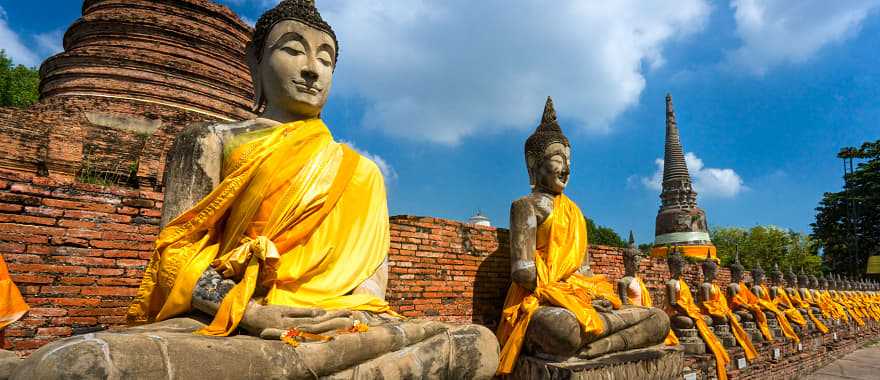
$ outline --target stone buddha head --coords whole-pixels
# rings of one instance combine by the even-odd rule
[[[730,267],[731,279],[731,283],[738,283],[743,280],[743,276],[745,269],[740,262],[738,248],[737,246],[736,250],[735,261]]]
[[[561,194],[568,183],[571,169],[571,150],[569,142],[559,126],[553,104],[552,99],[548,97],[545,106],[541,123],[534,132],[525,142],[525,159],[531,185],[534,190],[553,195]]]
[[[819,280],[816,276],[811,274],[810,276],[809,274],[810,282],[810,287],[813,289],[819,289]]]
[[[785,285],[784,281],[783,274],[778,265],[778,263],[774,263],[773,268],[770,273],[770,277],[771,281],[774,286],[783,286]]]
[[[809,276],[804,270],[801,266],[800,272],[798,276],[798,287],[805,288],[806,288],[810,287],[811,283]]]
[[[684,270],[685,266],[685,261],[681,254],[678,250],[676,246],[671,249],[667,249],[667,264],[670,271],[671,277],[674,279],[679,279]]]
[[[829,283],[828,277],[827,277],[823,274],[821,274],[819,278],[819,287],[823,290],[829,289],[830,284]]]
[[[641,253],[635,245],[634,237],[632,231],[630,231],[629,242],[628,247],[624,249],[623,256],[624,265],[625,269],[625,275],[628,276],[634,277],[638,274],[639,265],[642,259]]]
[[[763,285],[765,282],[765,273],[759,262],[758,262],[751,272],[754,286],[755,285]]]
[[[797,276],[791,266],[789,266],[788,270],[785,274],[785,281],[787,286],[793,288],[798,286],[797,281]]]
[[[707,252],[707,256],[701,265],[704,281],[706,283],[710,283],[714,282],[717,272],[718,265],[715,261],[711,256],[711,252]]]
[[[247,46],[246,55],[253,81],[255,95],[254,112],[260,112],[262,117],[283,122],[319,116],[329,96],[339,48],[334,31],[322,18],[315,6],[314,0],[283,0],[276,7],[263,14],[256,25],[252,40]]]

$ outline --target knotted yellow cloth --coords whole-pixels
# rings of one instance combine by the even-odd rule
[[[0,254],[0,330],[12,323],[20,319],[29,309],[17,287],[10,278],[6,264]]]
[[[729,307],[726,298],[718,285],[713,283],[709,293],[709,298],[702,302],[702,306],[707,315],[718,317],[726,317],[733,333],[734,337],[743,349],[747,360],[752,361],[757,358],[757,351],[754,347],[750,338],[736,318],[734,313]]]
[[[849,318],[843,305],[838,303],[833,300],[828,290],[819,290],[819,296],[820,302],[824,303],[832,310],[832,314],[835,319],[841,319],[848,323]]]
[[[842,292],[834,291],[834,293],[831,293],[833,300],[844,307],[845,310],[854,321],[860,326],[865,326],[865,322],[860,315],[859,311],[851,304],[846,296]]]
[[[589,277],[575,272],[580,268],[587,250],[587,236],[585,220],[578,206],[562,193],[554,198],[552,212],[538,228],[536,232],[536,251],[534,255],[537,274],[537,287],[533,293],[513,282],[509,288],[497,333],[501,347],[500,364],[496,374],[501,375],[510,374],[522,347],[524,337],[530,320],[535,310],[542,305],[551,305],[565,308],[575,315],[584,333],[590,337],[599,337],[604,333],[605,327],[597,312],[592,305],[592,301],[598,297],[609,300],[615,309],[621,308],[621,301],[614,293],[612,285],[602,276],[598,275]]]
[[[676,304],[680,311],[692,319],[704,341],[712,352],[716,360],[716,368],[718,380],[727,380],[726,366],[731,362],[730,357],[720,341],[709,328],[709,327],[703,319],[703,316],[692,295],[686,282],[680,278],[678,296]]]
[[[764,337],[769,341],[773,341],[774,339],[768,325],[766,316],[761,307],[757,296],[741,281],[739,284],[739,291],[732,297],[731,302],[734,308],[742,308],[751,312],[755,317],[759,329]]]
[[[778,305],[783,305],[787,307],[784,310],[787,316],[790,321],[799,324],[797,325],[805,326],[807,322],[805,317],[797,310],[796,306],[788,295],[783,287],[779,286],[780,287],[776,287],[777,293],[774,303]]]
[[[161,231],[138,293],[128,312],[128,319],[135,324],[167,319],[190,310],[192,290],[200,277],[210,264],[226,277],[233,279],[238,283],[224,298],[212,324],[198,333],[227,336],[235,330],[258,283],[269,290],[262,303],[307,308],[364,310],[379,313],[391,311],[385,301],[371,294],[352,292],[356,287],[373,275],[386,257],[390,239],[384,182],[377,167],[346,146],[334,142],[330,132],[320,119],[310,119],[252,132],[239,146],[229,147],[224,159],[224,177],[214,190],[191,209],[174,219]]]
[[[791,299],[800,307],[806,310],[809,317],[813,322],[816,327],[824,334],[829,332],[829,328],[823,324],[814,314],[812,310],[812,306],[803,299],[800,295],[799,291],[795,290],[791,296]]]
[[[776,316],[781,329],[786,337],[790,338],[796,343],[800,343],[800,340],[788,320],[786,313],[779,309],[777,303],[772,300],[771,301],[769,289],[764,285],[759,285],[761,289],[761,295],[758,299],[759,305],[764,309],[773,312]]]
[[[640,290],[640,297],[637,298],[627,293],[627,297],[629,300],[630,304],[647,307],[652,307],[653,305],[650,294],[643,280],[639,277],[634,277],[634,280],[638,283]],[[671,329],[670,329],[664,341],[664,344],[670,346],[675,346],[680,343],[677,337]]]

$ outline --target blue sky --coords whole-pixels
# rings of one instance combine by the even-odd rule
[[[510,201],[529,192],[522,154],[522,143],[538,123],[546,95],[553,95],[560,122],[573,144],[573,176],[567,192],[588,216],[624,234],[632,228],[639,242],[651,242],[659,198],[655,180],[663,150],[665,93],[672,92],[688,162],[711,226],[748,226],[770,224],[807,232],[822,193],[841,189],[842,164],[835,154],[841,148],[880,138],[880,0],[827,2],[823,0],[737,0],[727,1],[681,0],[672,5],[662,0],[591,2],[564,0],[554,2],[486,0],[405,1],[317,0],[322,12],[338,33],[342,52],[325,118],[337,138],[351,143],[383,165],[388,177],[390,212],[465,220],[479,208],[497,225],[506,226]],[[0,44],[17,62],[33,66],[60,49],[62,31],[79,16],[81,2],[72,0],[32,1],[0,0]],[[270,0],[222,0],[250,23],[274,2]]]

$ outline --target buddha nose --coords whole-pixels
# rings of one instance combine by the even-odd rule
[[[319,75],[316,71],[309,67],[310,68],[304,68],[301,73],[302,79],[309,83],[313,83],[318,80]]]

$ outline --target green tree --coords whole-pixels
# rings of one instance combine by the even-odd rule
[[[596,224],[591,218],[585,218],[587,224],[588,242],[592,245],[601,245],[613,247],[625,247],[626,243],[613,229]]]
[[[816,221],[811,224],[813,231],[812,235],[823,251],[827,266],[834,272],[857,274],[865,273],[868,256],[880,254],[880,140],[867,142],[857,149],[851,148],[845,149],[839,154],[839,158],[851,158],[861,161],[851,174],[847,174],[843,191],[825,193],[817,208]]]
[[[734,227],[716,227],[711,230],[711,239],[717,248],[719,257],[724,265],[730,265],[734,260],[736,249],[739,248],[741,262],[746,268],[751,269],[759,262],[766,269],[777,263],[781,268],[794,267],[797,272],[802,268],[806,271],[812,273],[818,273],[822,268],[822,261],[818,254],[818,244],[808,235],[774,226],[756,226],[749,229]]]
[[[37,101],[39,97],[38,86],[39,88],[39,73],[35,68],[31,68],[21,65],[14,65],[11,59],[7,56],[3,50],[0,50],[0,107],[25,107],[29,106]]]

